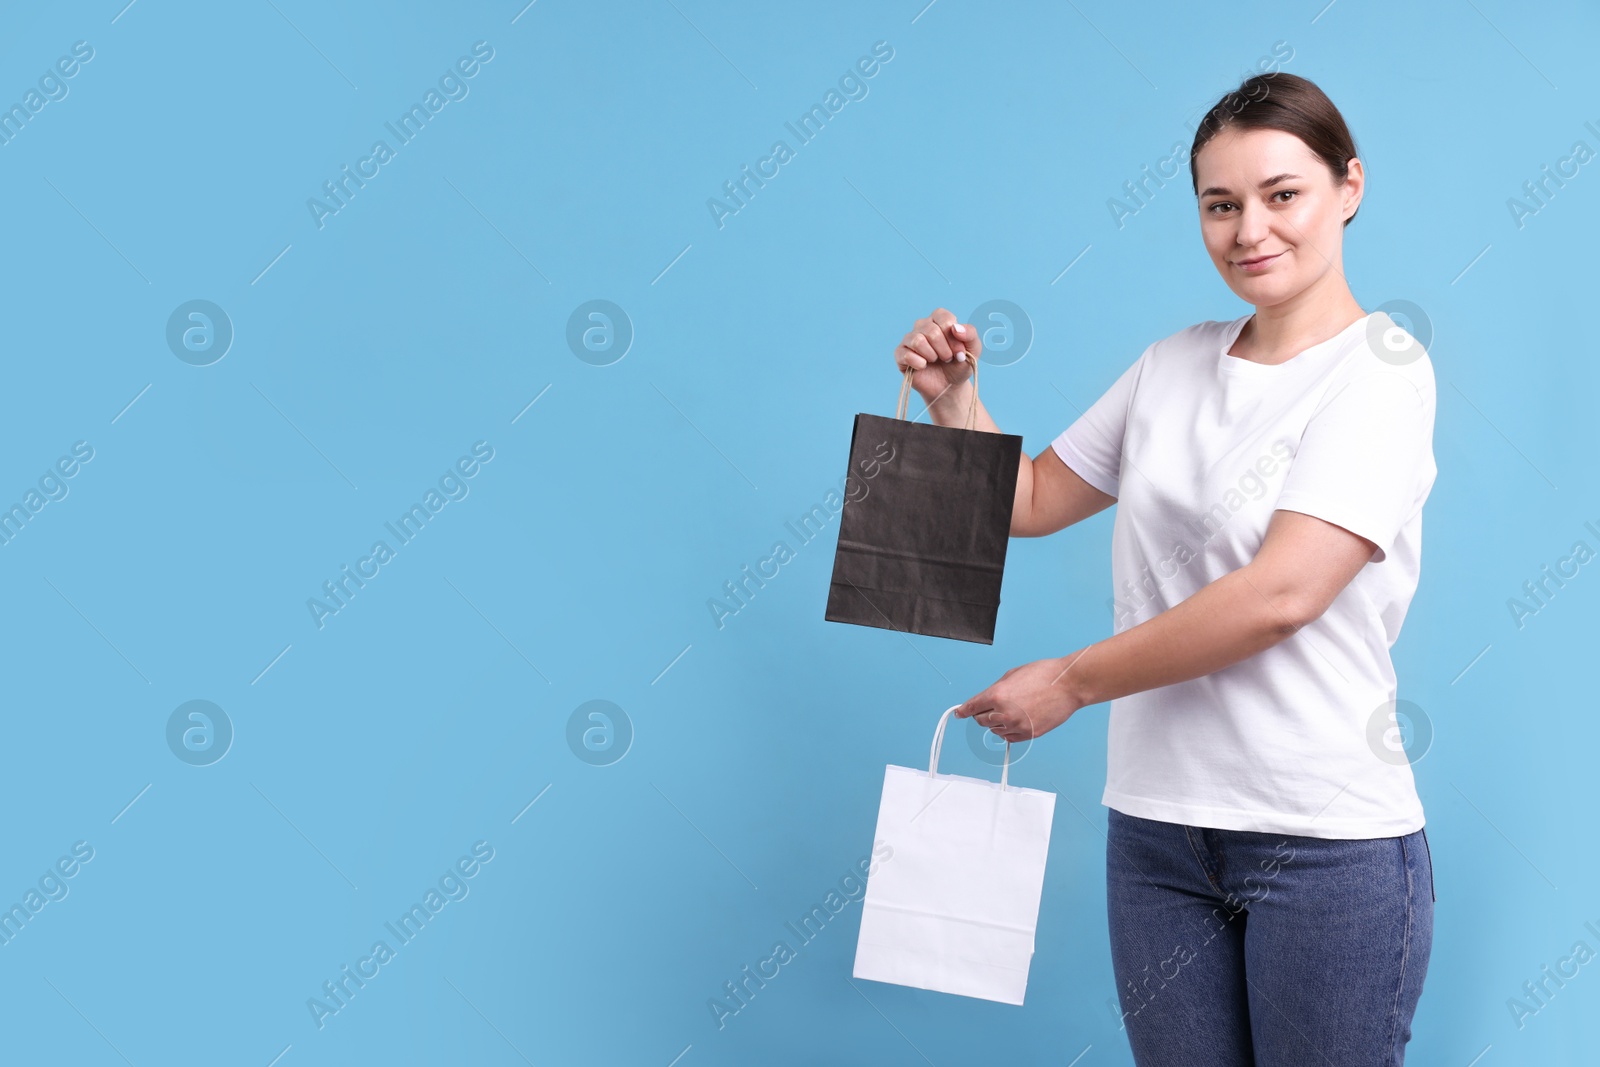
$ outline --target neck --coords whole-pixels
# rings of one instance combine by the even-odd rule
[[[1343,277],[1337,271],[1331,270],[1318,282],[1280,304],[1257,306],[1254,314],[1246,324],[1235,346],[1249,351],[1256,362],[1276,363],[1332,337],[1366,314],[1351,293]]]

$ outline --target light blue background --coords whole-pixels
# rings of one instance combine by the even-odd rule
[[[1593,1059],[1600,965],[1589,964],[1520,1030],[1505,1003],[1600,924],[1594,833],[1596,565],[1588,566],[1519,631],[1506,602],[1598,524],[1593,297],[1600,172],[1590,163],[1519,229],[1506,202],[1600,125],[1592,5],[1453,3],[983,5],[957,0],[775,7],[690,0],[362,5],[100,1],[8,7],[0,52],[0,102],[16,101],[79,39],[95,56],[0,152],[4,203],[5,418],[0,421],[0,503],[10,505],[80,439],[95,455],[0,553],[6,619],[0,904],[17,900],[80,839],[95,855],[0,953],[5,1060],[83,1064],[609,1063],[651,1064],[1124,1064],[1104,922],[1104,705],[1082,711],[1014,766],[1013,782],[1060,793],[1025,1008],[850,979],[859,910],[853,903],[720,1030],[707,1006],[869,851],[885,763],[919,764],[938,714],[1015,666],[1108,636],[1110,511],[1048,540],[1013,542],[993,647],[823,622],[836,519],[719,631],[706,604],[841,481],[855,412],[893,413],[892,347],[917,316],[1006,298],[1026,309],[1037,335],[1026,358],[984,372],[985,403],[1036,455],[1152,341],[1194,322],[1245,313],[1204,256],[1187,169],[1119,230],[1106,206],[1281,40],[1347,116],[1370,174],[1368,197],[1346,238],[1345,270],[1363,307],[1410,299],[1431,318],[1439,404],[1423,578],[1396,653],[1402,693],[1432,720],[1433,746],[1417,763],[1439,892],[1434,951],[1408,1063],[1567,1064]],[[321,230],[305,204],[480,39],[495,58]],[[321,1030],[305,1004],[480,839],[495,858]],[[479,440],[495,458],[321,630],[305,605]],[[719,230],[706,205],[880,40],[895,54],[826,128]],[[224,307],[236,337],[219,363],[191,367],[166,347],[167,316],[193,298]],[[191,767],[166,747],[168,715],[193,698],[221,705],[237,733],[220,762]],[[622,306],[637,334],[624,359],[594,367],[567,348],[567,317],[591,298]],[[635,735],[619,762],[585,764],[566,741],[573,709],[598,698],[622,707]],[[945,771],[993,776],[965,743],[946,746]]]

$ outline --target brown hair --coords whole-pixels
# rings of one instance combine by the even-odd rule
[[[1282,71],[1248,77],[1234,90],[1224,95],[1205,115],[1196,131],[1189,158],[1192,184],[1198,197],[1198,182],[1194,160],[1203,146],[1228,127],[1281,130],[1299,138],[1331,171],[1336,188],[1347,181],[1349,159],[1358,155],[1353,138],[1339,110],[1313,81]],[[1343,222],[1346,227],[1353,220],[1359,209]]]

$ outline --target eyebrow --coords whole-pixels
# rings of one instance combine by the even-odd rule
[[[1260,182],[1258,188],[1265,189],[1286,180],[1301,179],[1300,175],[1288,173],[1281,173]],[[1233,195],[1230,190],[1222,187],[1212,186],[1201,192],[1199,196],[1204,197],[1214,195]]]

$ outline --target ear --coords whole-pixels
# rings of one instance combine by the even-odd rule
[[[1347,174],[1343,189],[1343,220],[1348,220],[1358,209],[1364,195],[1365,176],[1363,164],[1358,157],[1351,157],[1347,162]]]

